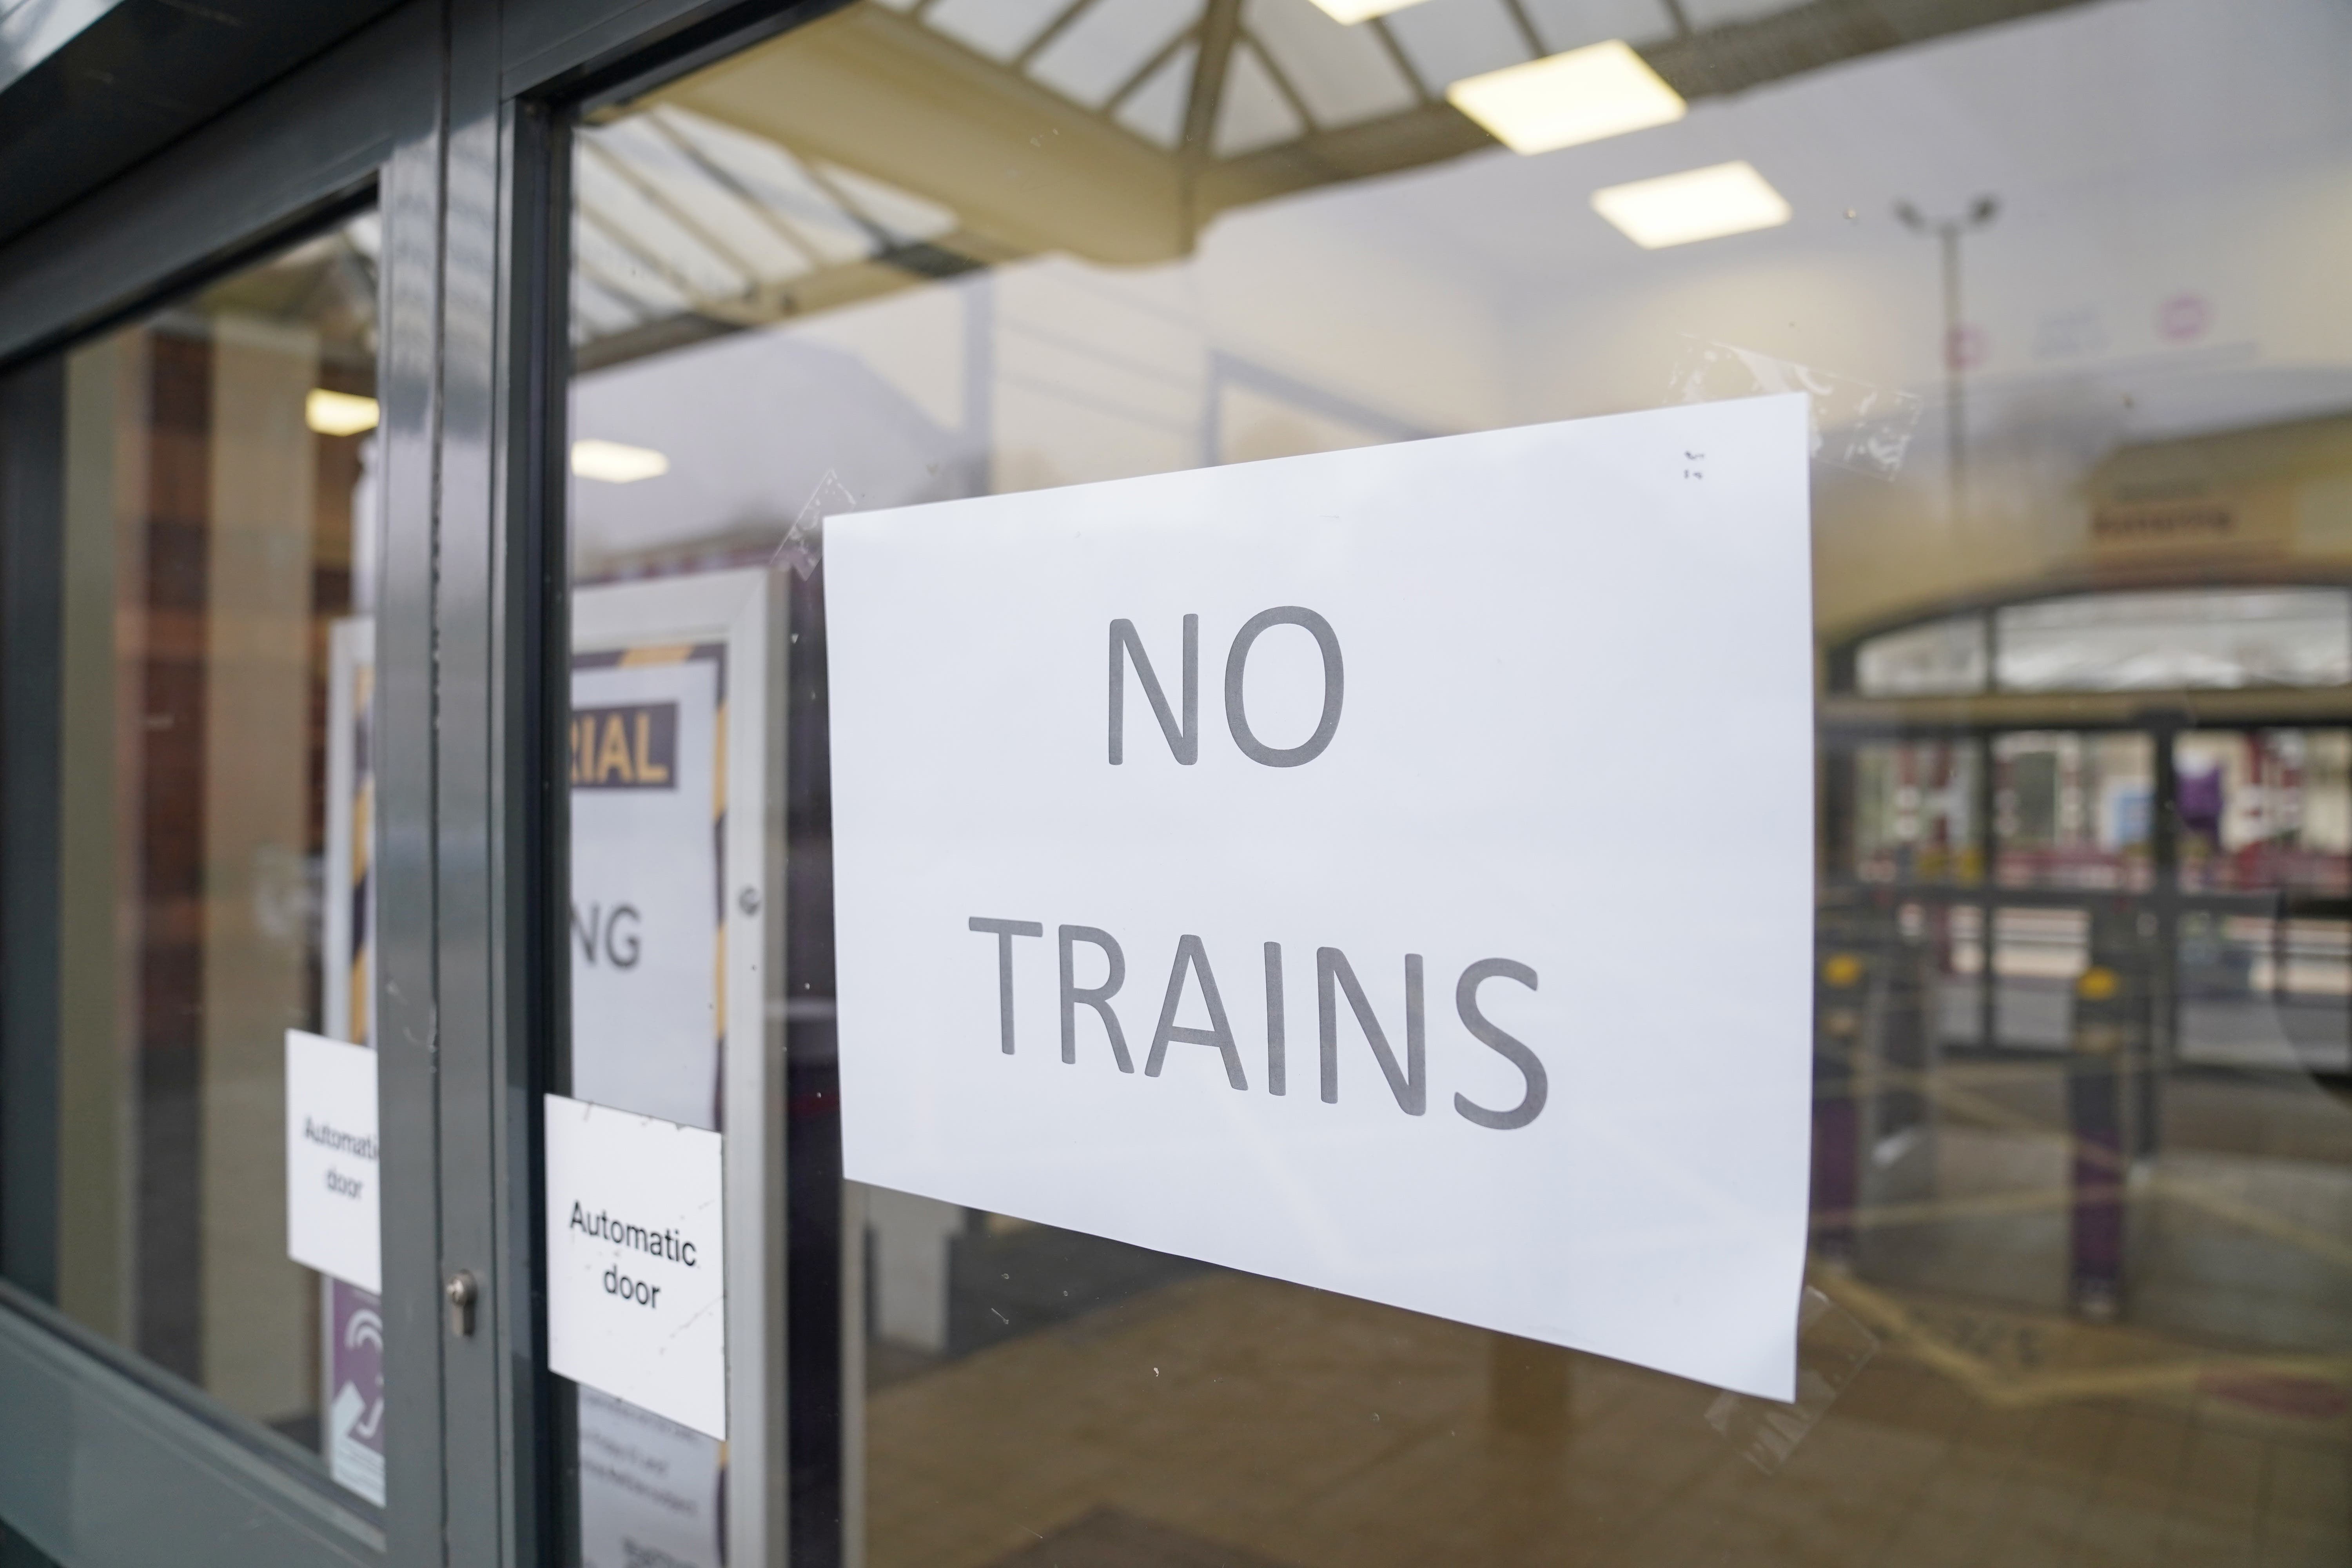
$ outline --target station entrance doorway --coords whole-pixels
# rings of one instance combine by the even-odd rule
[[[1989,695],[1957,705],[1831,699],[1825,713],[1814,1198],[1817,1254],[1869,1279],[1967,1299],[1995,1293],[2015,1305],[2207,1341],[2217,1335],[2289,1353],[2327,1342],[2340,1243],[2330,1223],[2348,1163],[2340,1093],[2352,1068],[2352,723],[2289,694],[2257,707],[2234,691],[2187,704]]]

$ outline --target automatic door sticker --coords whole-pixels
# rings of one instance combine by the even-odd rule
[[[373,1292],[381,1289],[381,1268],[376,1057],[373,1050],[299,1030],[288,1030],[285,1044],[288,1256],[294,1261]]]
[[[550,1368],[715,1438],[726,1436],[724,1281],[721,1138],[719,1134],[557,1096],[544,1098]]]

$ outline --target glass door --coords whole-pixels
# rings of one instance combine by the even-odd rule
[[[729,1252],[725,1436],[582,1359],[567,1500],[577,1559],[1021,1565],[1075,1561],[1245,1563],[2332,1560],[2345,1552],[2352,1324],[2343,1310],[2352,1112],[2315,1039],[2333,1026],[2332,745],[2346,719],[2343,316],[2289,244],[2346,160],[2340,96],[2302,51],[2347,41],[2326,6],[2277,0],[2255,22],[2181,5],[2050,7],[2027,22],[1936,5],[1931,37],[1865,49],[1829,40],[1819,7],[1308,4],[991,6],[869,3],[599,100],[571,123],[565,523],[572,615],[570,1104],[723,1139],[726,1212],[761,1212],[772,1244],[744,1272],[779,1291],[753,1319]],[[1299,581],[1339,581],[1381,461],[1449,437],[1782,393],[1806,399],[1821,833],[1799,984],[1811,999],[1805,1265],[1779,1306],[1796,1341],[1795,1399],[1708,1386],[1628,1359],[1302,1283],[1315,1252],[1235,1267],[1227,1216],[1202,1215],[1190,1245],[1137,1245],[1103,1149],[1068,1167],[1108,1221],[1076,1226],[945,1176],[926,1189],[856,1183],[857,1058],[902,1065],[941,1042],[877,1037],[876,958],[851,952],[857,824],[923,801],[930,873],[950,883],[977,846],[1059,853],[1055,829],[1014,828],[991,763],[942,752],[923,788],[842,768],[852,726],[939,716],[907,675],[897,708],[848,714],[842,540],[901,528],[966,567],[965,598],[911,570],[868,621],[915,647],[938,623],[981,629],[940,668],[983,662],[1043,621],[973,615],[1004,520],[1176,528],[1134,486],[1263,463],[1328,530]],[[1279,1002],[1283,959],[1184,937],[1168,989],[1108,917],[974,907],[966,968],[908,966],[894,984],[981,997],[965,1050],[1145,1089],[1197,1068],[1202,1094],[1260,1093],[1286,1026],[1293,1096],[1317,1047],[1370,1075],[1332,962]],[[1733,693],[1756,652],[1665,594],[1608,657],[1553,669],[1549,720],[1649,657],[1718,703],[1579,733],[1558,809],[1622,832],[1650,872],[1612,911],[1658,952],[1697,953],[1769,752]],[[1204,778],[1253,691],[1203,620],[1204,693],[1188,623],[1110,632],[1114,737]],[[706,658],[720,598],[763,626],[774,674],[761,720],[760,770],[730,773],[724,827],[658,736],[717,733]],[[676,1026],[619,1037],[613,915],[693,875]],[[1559,489],[1559,594],[1621,562],[1620,541]],[[763,1110],[735,1098],[745,947],[761,965]],[[1667,106],[1598,125],[1548,72],[1617,71],[1622,100]],[[1434,500],[1412,552],[1434,583],[1477,519]],[[1613,1143],[1622,1192],[1673,1179],[1674,1138]],[[1402,803],[1360,854],[1383,866],[1444,828]],[[1351,1010],[1403,1045],[1410,992],[1364,983]],[[764,880],[726,879],[745,812],[761,813]],[[977,1104],[937,1104],[937,1146],[985,1143]],[[2261,79],[2257,132],[2213,84]],[[1654,1004],[1723,984],[1693,958]],[[1085,701],[1101,693],[1101,625],[1087,625]],[[1202,1132],[1204,1163],[1265,1152]],[[2273,374],[2307,339],[2325,375]],[[784,1375],[760,1388],[734,1373],[738,1352]]]

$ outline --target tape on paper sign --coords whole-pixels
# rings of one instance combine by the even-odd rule
[[[847,1176],[1642,1363],[1773,1400],[1791,1398],[1809,1180],[1813,809],[1807,401],[1783,395],[827,520],[840,1071]]]
[[[727,1436],[721,1135],[551,1094],[543,1099],[550,1369],[715,1438]]]
[[[1669,384],[1675,401],[1688,403],[1794,392],[1809,396],[1812,455],[1840,468],[1891,481],[1900,470],[1925,405],[1919,395],[1744,348],[1685,335],[1683,351]]]

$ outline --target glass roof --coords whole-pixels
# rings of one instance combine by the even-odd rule
[[[584,368],[1024,255],[1062,250],[1108,264],[1144,264],[1188,254],[1199,229],[1220,211],[1311,187],[1411,168],[1494,147],[1493,139],[1444,100],[1448,86],[1468,77],[1612,39],[1625,40],[1686,100],[1720,95],[1854,57],[2077,0],[1927,0],[1905,7],[1904,26],[1857,26],[1847,0],[1422,0],[1354,25],[1340,25],[1310,0],[873,0],[808,26],[789,60],[762,63],[759,54],[656,93],[654,110],[583,126],[573,339]],[[846,90],[869,103],[881,85],[905,106],[899,146],[846,145],[826,103]],[[1039,153],[1086,171],[1101,199],[1044,208],[1010,163]],[[883,175],[851,175],[848,162]]]

